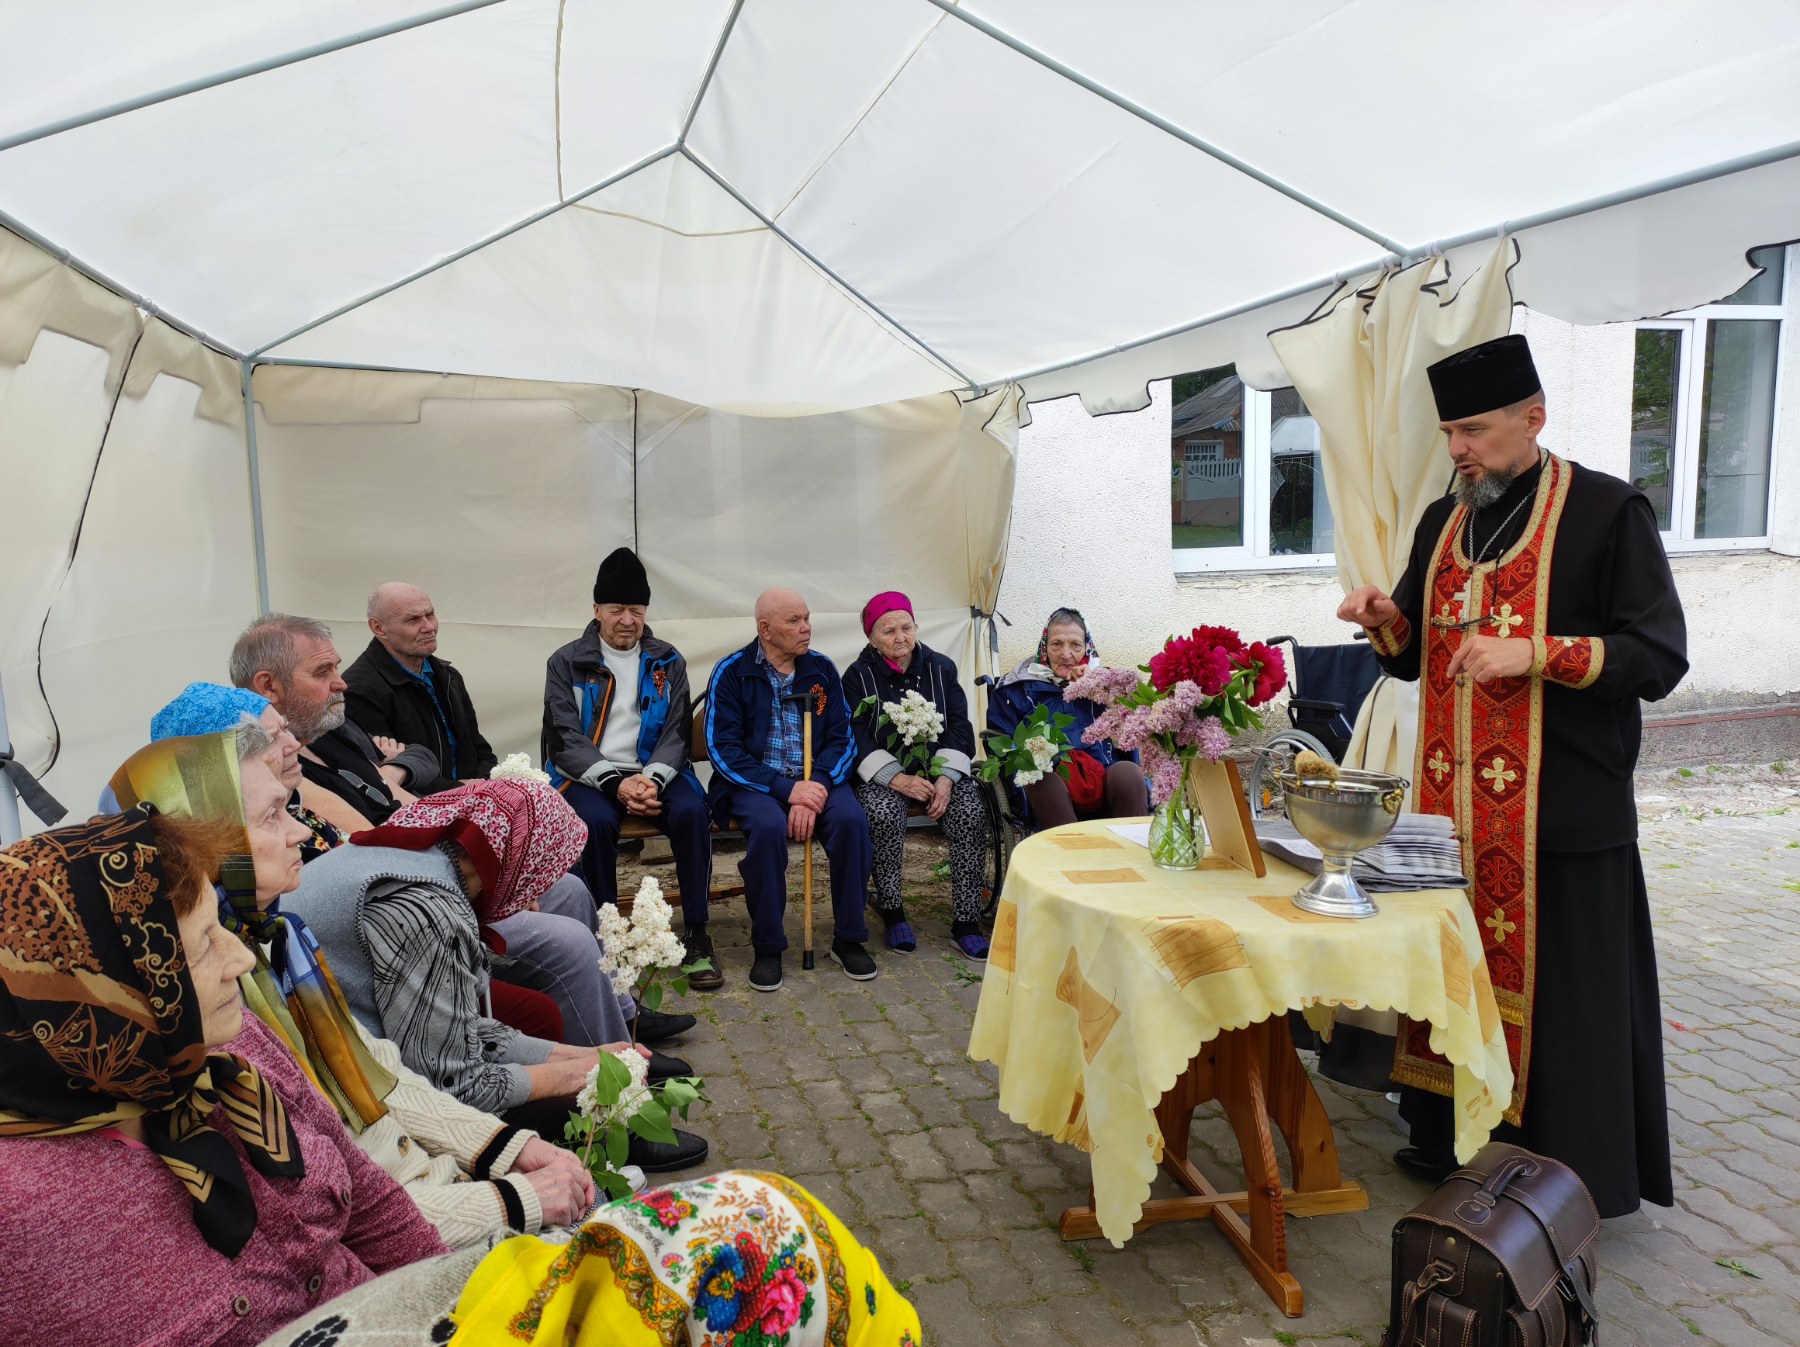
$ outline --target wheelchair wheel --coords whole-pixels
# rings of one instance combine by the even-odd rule
[[[1274,735],[1256,756],[1246,788],[1252,818],[1285,817],[1286,813],[1278,773],[1280,766],[1303,749],[1311,751],[1330,761],[1337,761],[1329,748],[1317,738],[1303,731],[1289,729]]]
[[[1022,822],[1013,817],[1008,808],[1005,786],[1000,781],[982,782],[981,794],[990,834],[988,854],[984,867],[982,920],[990,925],[994,918],[1012,850],[1026,833]]]

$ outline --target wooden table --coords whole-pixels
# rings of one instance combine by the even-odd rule
[[[1296,1053],[1284,1019],[1268,1019],[1244,1029],[1226,1031],[1204,1045],[1156,1107],[1155,1115],[1163,1140],[1160,1168],[1192,1195],[1146,1201],[1133,1233],[1164,1223],[1210,1218],[1218,1225],[1256,1279],[1288,1317],[1303,1313],[1304,1291],[1288,1267],[1285,1217],[1359,1211],[1370,1205],[1364,1188],[1342,1178],[1331,1123]],[[1217,1101],[1232,1127],[1244,1167],[1244,1188],[1231,1191],[1217,1189],[1188,1157],[1192,1116],[1200,1106]],[[1057,1227],[1064,1241],[1101,1236],[1090,1187],[1089,1205],[1064,1210]],[[1282,1184],[1271,1122],[1285,1140],[1294,1170],[1291,1187]]]
[[[1262,879],[1214,857],[1192,873],[1156,870],[1145,849],[1117,836],[1104,822],[1078,824],[1029,837],[1013,854],[968,1051],[1001,1068],[1000,1105],[1015,1121],[1089,1152],[1092,1177],[1088,1205],[1063,1212],[1058,1229],[1065,1240],[1105,1237],[1120,1245],[1137,1232],[1174,1221],[1211,1219],[1284,1314],[1297,1317],[1304,1308],[1304,1291],[1287,1262],[1285,1218],[1367,1209],[1367,1193],[1342,1175],[1329,1119],[1291,1043],[1285,1012],[1312,1004],[1385,1005],[1432,1023],[1458,1073],[1459,1148],[1473,1152],[1511,1096],[1511,1073],[1472,912],[1459,889],[1383,895],[1381,915],[1358,923],[1314,916],[1290,904],[1306,875],[1272,858]],[[1244,1174],[1241,1188],[1212,1180],[1189,1159],[1189,1132],[1196,1109],[1217,1102],[1236,1137]],[[1182,1187],[1186,1196],[1150,1199],[1150,1179],[1158,1168]],[[1284,1184],[1273,1137],[1281,1133],[1293,1171]]]

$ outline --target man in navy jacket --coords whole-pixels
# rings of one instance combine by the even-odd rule
[[[854,980],[873,979],[877,969],[866,949],[865,897],[872,864],[872,845],[866,817],[849,784],[856,757],[850,714],[837,671],[829,659],[810,650],[810,612],[800,594],[773,588],[759,597],[756,607],[757,639],[721,660],[712,673],[706,706],[706,748],[714,769],[708,797],[716,820],[738,819],[748,840],[740,866],[752,919],[752,989],[772,992],[781,986],[789,838],[809,845],[816,832],[829,862],[835,925],[830,954]],[[803,725],[812,722],[812,777],[804,780]]]

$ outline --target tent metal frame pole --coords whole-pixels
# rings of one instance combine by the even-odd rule
[[[733,0],[732,7],[721,29],[719,37],[683,122],[677,140],[678,147],[685,148],[690,132],[723,54],[727,43],[743,8],[744,0]]]
[[[0,846],[9,845],[20,840],[22,833],[22,825],[17,796],[9,774],[0,770]],[[3,682],[0,678],[0,753],[10,755],[13,751],[7,717]]]
[[[106,273],[84,261],[5,211],[0,209],[0,225],[109,291],[129,301],[142,311],[199,342],[236,359],[242,358],[242,353],[228,343],[165,312],[147,298],[112,278]]]
[[[882,309],[809,250],[708,165],[684,146],[679,150],[683,157],[754,216],[779,239],[886,325],[902,335],[941,368],[957,377],[971,394],[979,395],[989,390],[980,386],[966,373]]]
[[[1435,255],[1490,239],[1497,240],[1735,174],[1800,158],[1800,140],[1697,169],[1505,222],[1499,226],[1473,230],[1427,244],[1396,250],[1383,257],[1207,315],[1203,317],[1086,354],[1012,374],[988,385],[983,392],[1055,373],[1192,332],[1261,307],[1282,302],[1310,292],[1340,286],[1348,279],[1384,268],[1411,265]]]
[[[414,374],[440,378],[458,377],[457,372],[453,371],[420,368],[415,366],[387,365],[349,361],[266,355],[255,358],[255,363],[260,366],[339,370],[357,372]],[[504,376],[470,376],[469,377],[508,377]]]
[[[256,432],[253,381],[254,364],[249,358],[239,360],[245,421],[245,439],[258,610],[258,615],[270,612],[270,596],[258,445]]]
[[[407,31],[502,2],[502,0],[462,0],[455,4],[372,28],[194,79],[82,113],[74,114],[23,132],[0,137],[0,152],[194,93]]]
[[[1245,175],[1311,211],[1394,252],[1401,252],[1401,244],[1368,225],[1347,215],[1158,114],[1135,101],[1098,82],[961,6],[956,0],[928,0],[937,8],[1057,75],[1234,170]]]
[[[248,359],[262,361],[266,353],[302,335],[425,277],[566,209],[679,151],[679,144],[673,143],[573,195],[566,197],[467,246],[434,261],[394,281],[369,292],[246,353]],[[318,364],[323,362],[301,361],[295,363]]]

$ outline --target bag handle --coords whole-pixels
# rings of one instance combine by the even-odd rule
[[[1422,1269],[1419,1278],[1405,1287],[1402,1294],[1406,1296],[1399,1323],[1391,1343],[1384,1334],[1381,1347],[1415,1347],[1417,1339],[1411,1333],[1414,1314],[1436,1286],[1449,1282],[1455,1273],[1453,1267],[1441,1258],[1435,1258]]]
[[[1485,1224],[1492,1216],[1496,1205],[1514,1179],[1534,1177],[1540,1170],[1536,1161],[1527,1156],[1515,1154],[1507,1157],[1494,1167],[1480,1188],[1470,1197],[1459,1203],[1455,1209],[1455,1215],[1468,1224],[1478,1226]]]

